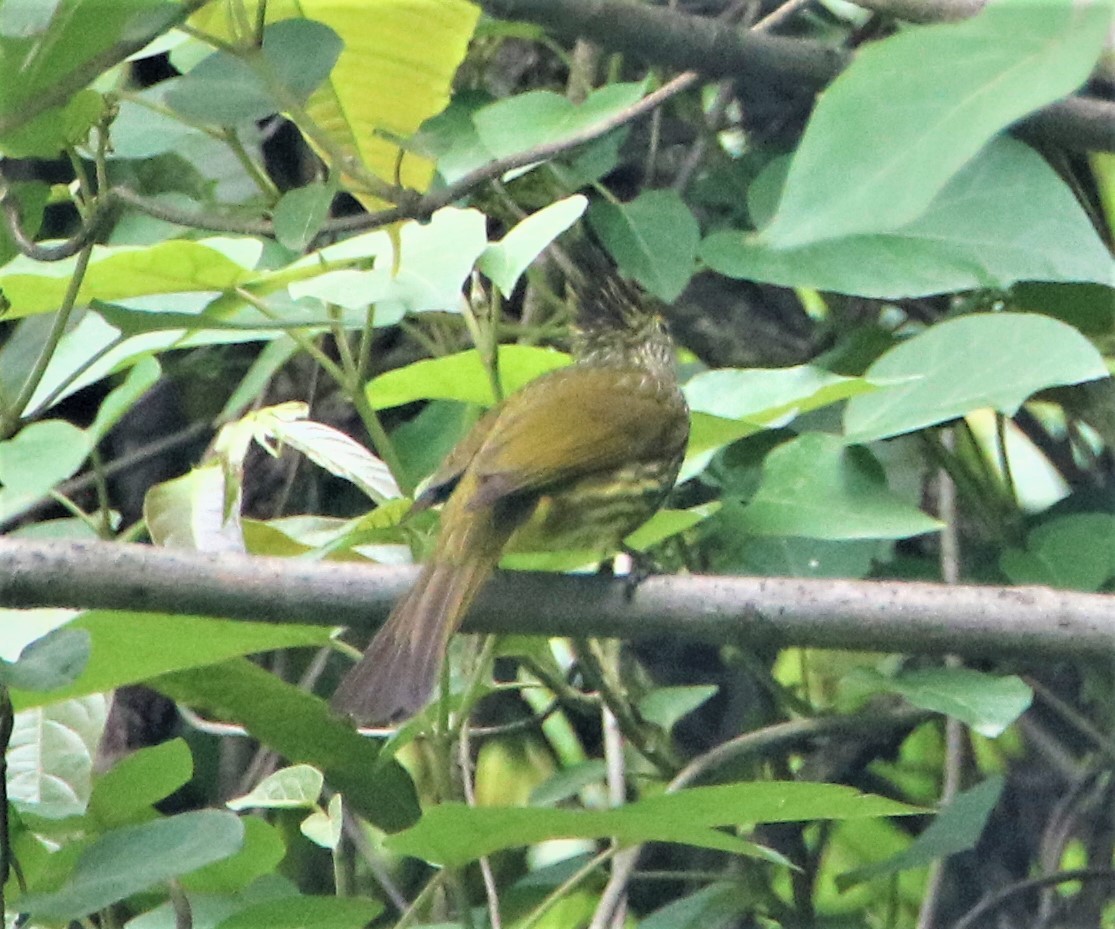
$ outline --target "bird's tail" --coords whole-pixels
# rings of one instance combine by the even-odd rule
[[[384,626],[377,633],[358,663],[346,674],[330,702],[334,710],[362,724],[390,723],[412,716],[426,705],[434,689],[449,641],[482,586],[497,566],[503,547],[520,519],[497,518],[499,506],[470,507],[469,501],[475,494],[460,486],[443,511],[442,528],[435,550],[410,592],[396,605]]]

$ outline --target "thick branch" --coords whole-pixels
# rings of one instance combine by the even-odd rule
[[[817,42],[744,32],[726,23],[626,0],[479,0],[480,6],[493,16],[537,23],[559,35],[573,35],[653,64],[695,71],[710,79],[734,78],[818,90],[834,79],[851,60],[847,52]],[[1054,103],[1022,120],[1018,126],[1026,135],[1061,146],[1082,150],[1115,151],[1115,103],[1097,98],[1073,97]],[[919,10],[919,19],[949,19],[978,10],[979,0],[941,0],[936,4],[921,0],[909,0],[908,6]],[[873,0],[878,7],[888,0]]]
[[[483,593],[465,628],[477,632],[641,638],[674,637],[716,642],[978,656],[1013,656],[1045,661],[1054,656],[1110,657],[1115,649],[1115,596],[1075,593],[1035,587],[1018,588],[950,586],[920,583],[702,576],[651,577],[628,599],[625,582],[608,578],[507,572],[497,577]],[[414,577],[414,569],[227,555],[214,556],[114,543],[44,543],[0,538],[0,607],[56,606],[204,614],[258,620],[347,624],[365,632],[381,620]]]
[[[817,42],[742,31],[728,22],[680,13],[661,7],[618,0],[480,0],[480,7],[498,18],[524,20],[541,25],[558,35],[587,39],[610,51],[621,52],[651,63],[697,71],[709,78],[756,79],[779,85],[819,89],[838,75],[850,60],[845,51]]]

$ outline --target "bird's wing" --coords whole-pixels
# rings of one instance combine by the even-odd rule
[[[688,420],[676,388],[657,384],[638,369],[571,366],[545,375],[506,400],[472,460],[480,485],[473,505],[486,505],[508,496],[525,493],[544,493],[578,478],[632,462],[680,454],[688,435]]]
[[[483,445],[496,421],[501,408],[497,406],[487,411],[449,453],[438,469],[430,478],[425,489],[416,501],[412,511],[421,511],[445,501],[456,486],[465,470]]]

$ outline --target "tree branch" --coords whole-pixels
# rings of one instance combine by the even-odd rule
[[[779,86],[820,89],[838,75],[851,59],[847,52],[819,42],[748,32],[722,20],[690,15],[662,7],[619,0],[479,0],[479,5],[493,17],[533,22],[560,36],[589,40],[608,50],[634,56],[646,62],[699,72],[706,77],[758,80]]]
[[[816,42],[742,31],[724,22],[624,0],[478,0],[480,6],[492,16],[536,23],[559,35],[581,37],[612,51],[631,55],[652,64],[699,72],[704,78],[761,81],[779,86],[819,90],[836,78],[852,59],[848,52]],[[1052,104],[1016,124],[1026,135],[1076,150],[1115,151],[1115,103],[1094,97],[1072,97]],[[978,0],[873,0],[862,5],[880,7],[889,2],[888,10],[896,15],[915,9],[921,21],[953,19],[978,12]]]
[[[659,576],[646,579],[629,599],[626,581],[609,578],[505,572],[488,585],[466,623],[467,631],[634,639],[672,637],[713,642],[977,656],[1016,657],[1047,661],[1054,656],[1110,658],[1115,646],[1115,596],[1069,592],[1036,587],[978,587],[896,582],[707,576]],[[243,556],[201,554],[106,542],[39,542],[0,537],[0,607],[67,607],[172,612],[259,620],[346,624],[365,632],[380,621],[414,578],[416,569]]]

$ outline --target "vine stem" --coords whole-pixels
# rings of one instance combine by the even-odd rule
[[[80,251],[63,300],[56,314],[50,330],[32,369],[19,392],[0,421],[0,439],[6,439],[12,435],[44,376],[50,361],[67,327],[92,256],[93,243],[89,242]]]

